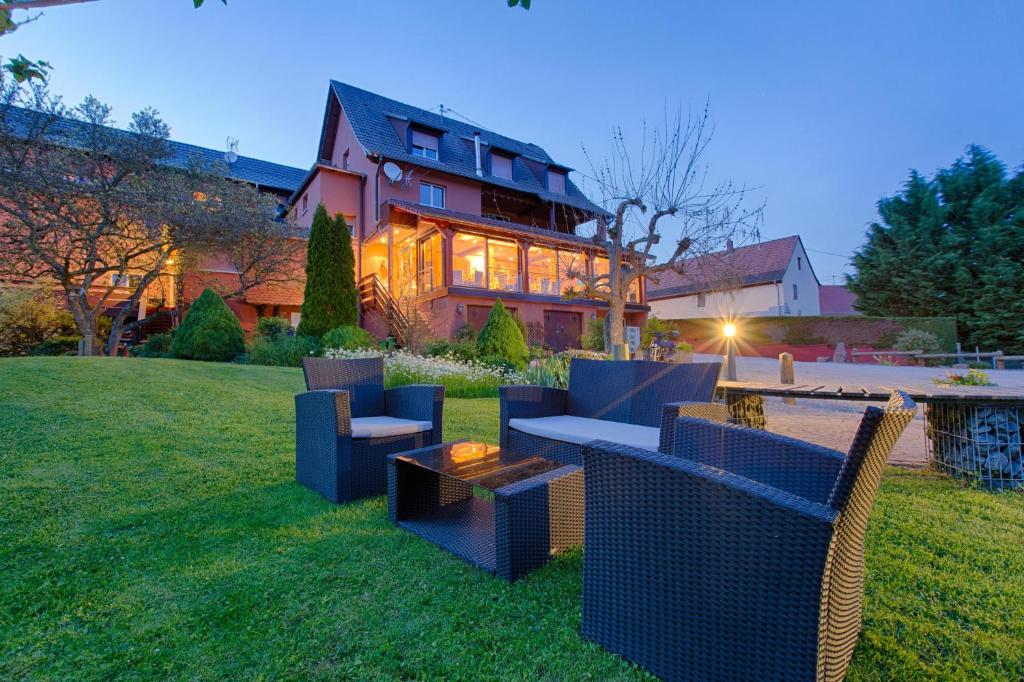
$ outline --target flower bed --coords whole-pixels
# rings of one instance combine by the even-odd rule
[[[368,350],[356,351],[337,349],[325,349],[322,355],[327,358],[342,359],[377,357],[383,356],[385,364],[385,383],[387,387],[426,383],[444,385],[446,396],[459,398],[496,397],[498,387],[503,385],[528,383],[527,376],[523,373],[489,365],[473,360],[465,361],[452,356],[424,357],[402,350],[386,353]]]

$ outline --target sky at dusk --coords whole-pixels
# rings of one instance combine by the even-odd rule
[[[427,109],[442,104],[487,128],[543,146],[558,162],[589,172],[582,146],[599,156],[609,146],[612,127],[620,123],[629,135],[646,119],[660,119],[666,104],[699,107],[709,97],[715,136],[708,153],[711,178],[748,184],[766,202],[762,238],[801,234],[822,284],[842,275],[850,253],[861,244],[879,197],[897,191],[912,167],[928,173],[955,160],[971,142],[987,146],[1011,168],[1024,163],[1024,2],[739,2],[534,0],[531,11],[507,8],[505,0],[374,0],[230,0],[226,7],[216,0],[195,11],[190,0],[102,0],[46,10],[42,18],[0,39],[0,55],[47,59],[54,65],[51,87],[71,105],[90,94],[113,106],[117,123],[125,125],[132,112],[149,105],[161,112],[177,140],[222,149],[228,136],[239,139],[239,153],[308,169],[314,161],[329,79],[334,78]]]

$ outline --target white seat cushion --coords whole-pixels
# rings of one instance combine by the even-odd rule
[[[582,445],[594,440],[603,440],[657,452],[661,433],[659,428],[566,415],[538,418],[517,418],[509,420],[509,427],[518,431],[532,435],[554,440]]]
[[[377,438],[412,434],[431,430],[433,426],[432,422],[411,420],[385,416],[374,416],[370,417],[351,418],[352,438]]]

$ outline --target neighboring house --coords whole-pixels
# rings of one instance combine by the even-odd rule
[[[819,293],[820,285],[798,235],[734,248],[730,239],[725,250],[683,260],[682,272],[667,272],[660,275],[657,282],[647,282],[647,295],[652,314],[663,319],[722,318],[762,316],[816,316],[820,314]]]
[[[607,271],[606,248],[594,238],[577,233],[579,225],[607,217],[606,212],[586,198],[569,177],[570,169],[554,161],[542,148],[332,80],[329,87],[317,161],[292,198],[292,216],[299,225],[309,226],[317,203],[323,203],[330,214],[343,214],[352,229],[358,279],[362,295],[363,325],[379,335],[389,331],[401,335],[389,310],[415,308],[437,337],[450,338],[466,323],[479,330],[495,300],[500,299],[525,322],[533,341],[541,341],[557,349],[578,345],[586,319],[604,315],[605,304],[595,300],[564,300],[562,293],[573,284],[566,272]],[[642,286],[636,286],[626,311],[627,324],[642,324],[647,313]]]
[[[289,199],[307,174],[305,170],[176,141],[167,140],[168,156],[158,162],[169,167],[184,169],[196,163],[215,169],[223,169],[227,178],[251,184],[258,190],[276,197],[283,217]],[[237,287],[238,275],[230,265],[213,258],[202,264],[196,270],[184,273],[175,271],[175,263],[169,260],[167,273],[151,284],[139,303],[139,309],[127,319],[141,319],[157,308],[180,312],[209,285],[230,291]],[[279,315],[296,319],[302,302],[301,287],[297,301],[290,286],[259,286],[247,291],[240,299],[229,299],[227,303],[247,328],[252,329],[260,316]],[[109,280],[96,283],[90,291],[97,301],[113,286],[105,304],[107,313],[111,315],[130,298],[137,275],[129,273],[125,275],[111,274]],[[54,129],[55,133],[72,141],[79,135],[87,134],[86,124],[72,119],[62,119]],[[7,113],[16,124],[21,116],[26,118],[37,115],[29,110],[12,107]],[[146,328],[149,333],[162,330],[172,323],[172,316],[166,316]],[[2,284],[28,284],[23,281]]]
[[[843,285],[820,285],[819,292],[820,314],[824,316],[844,316],[861,315],[862,313],[855,309],[856,295]]]

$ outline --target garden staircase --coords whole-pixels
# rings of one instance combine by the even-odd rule
[[[376,312],[381,316],[387,325],[389,331],[400,346],[407,346],[411,340],[411,331],[415,328],[424,329],[429,327],[418,311],[405,301],[397,299],[390,293],[381,280],[376,274],[371,274],[362,278],[359,283],[359,297],[361,309],[364,316],[369,312]],[[410,320],[410,312],[415,319]]]

